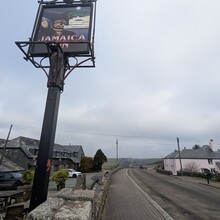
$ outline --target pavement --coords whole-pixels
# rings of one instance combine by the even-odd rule
[[[173,220],[160,206],[156,204],[156,202],[151,199],[149,195],[144,192],[133,180],[128,174],[127,169],[121,169],[112,175],[110,188],[108,194],[104,210],[102,220],[160,220],[164,219],[169,220]]]

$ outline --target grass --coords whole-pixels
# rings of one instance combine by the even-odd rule
[[[116,159],[108,159],[108,161],[102,165],[102,169],[103,171],[107,170],[111,170],[117,167],[118,163]]]

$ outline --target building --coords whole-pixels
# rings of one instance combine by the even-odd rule
[[[16,138],[8,141],[6,148],[5,150],[4,148],[6,140],[1,139],[0,146],[0,155],[4,154],[4,157],[13,162],[24,169],[27,169],[36,165],[36,163],[39,147],[39,140],[29,138],[25,137],[18,137]],[[78,145],[67,145],[63,146],[58,144],[54,144],[53,152],[52,165],[52,170],[57,170],[60,168],[69,168],[78,169],[81,161],[81,159],[84,155],[85,157],[82,146]]]
[[[215,173],[215,171],[219,172],[220,170],[220,152],[217,148],[217,146],[213,140],[210,140],[209,145],[205,145],[197,149],[188,149],[184,148],[180,153],[180,159],[179,156],[179,151],[175,150],[164,158],[164,169],[168,171],[172,171],[173,175],[177,175],[177,172],[181,170],[181,163],[182,165],[182,169],[194,172],[204,172],[206,168],[207,169],[212,172]]]

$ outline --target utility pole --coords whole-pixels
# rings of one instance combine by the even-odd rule
[[[118,138],[116,141],[116,160],[118,163]]]
[[[180,166],[180,170],[181,176],[183,176],[183,172],[181,159],[180,150],[179,142],[179,138],[177,136],[177,142],[179,155]]]
[[[2,165],[3,158],[5,155],[6,149],[10,134],[11,132],[12,126],[11,124],[8,134],[4,147],[1,157],[0,162],[0,168]]]

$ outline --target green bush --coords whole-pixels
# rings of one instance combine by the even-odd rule
[[[34,170],[29,169],[25,171],[24,172],[22,177],[22,181],[24,185],[31,185],[33,183],[34,175],[35,174]]]
[[[69,172],[66,170],[57,170],[59,171],[55,171],[52,175],[52,176],[51,180],[57,184],[57,185],[61,185],[65,184],[65,183],[69,176]]]

